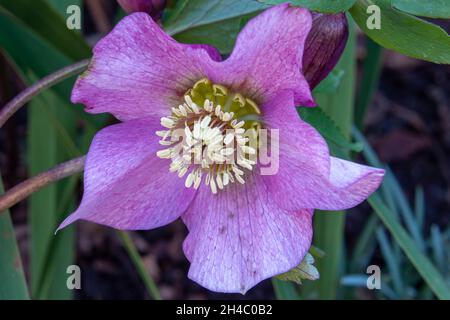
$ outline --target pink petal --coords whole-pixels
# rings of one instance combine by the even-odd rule
[[[220,62],[222,59],[222,57],[218,49],[213,46],[205,44],[191,44],[190,47],[196,49],[202,49],[206,51],[209,55],[211,59],[217,62]]]
[[[99,132],[95,137],[89,151],[84,176],[84,193],[82,201],[78,209],[61,224],[60,229],[79,219],[87,220],[119,229],[126,229],[130,230],[155,228],[169,223],[176,219],[186,210],[194,196],[195,192],[184,187],[184,181],[175,174],[168,172],[169,163],[167,159],[160,159],[156,156],[156,152],[162,149],[154,132],[161,129],[159,121],[148,120],[135,120],[107,127]]]
[[[379,187],[384,174],[384,170],[361,165],[331,157],[325,141],[315,129],[305,122],[301,120],[295,110],[292,95],[285,92],[264,107],[264,117],[267,128],[279,129],[279,168],[276,174],[263,176],[265,182],[270,188],[273,200],[286,210],[297,210],[303,208],[310,208],[328,210],[339,210],[354,207],[363,201]]]
[[[268,9],[248,22],[237,38],[236,44],[231,56],[215,69],[211,71],[211,77],[214,82],[228,85],[258,101],[264,101],[269,99],[280,90],[286,89],[295,92],[295,102],[300,105],[309,106],[315,105],[307,82],[302,74],[302,60],[305,42],[306,38],[311,27],[312,16],[306,9],[291,7],[287,4],[282,4]]]
[[[294,268],[300,263],[310,246],[312,235],[312,210],[298,210],[294,212],[289,212],[282,210],[271,201],[270,191],[262,182],[260,176],[250,174],[246,179],[245,186],[237,183],[228,186],[224,190],[213,196],[208,186],[201,186],[196,197],[191,206],[182,217],[189,230],[189,234],[184,243],[184,251],[191,264],[188,276],[194,281],[211,290],[221,292],[233,292],[244,293],[261,281]]]
[[[184,93],[198,80],[204,77],[204,66],[214,61],[210,58],[211,49],[206,50],[202,47],[180,44],[165,34],[161,28],[145,13],[135,13],[126,17],[104,38],[95,46],[93,58],[88,70],[78,78],[72,93],[72,102],[85,104],[87,111],[93,113],[109,112],[121,120],[127,120],[152,116],[168,116],[171,107],[178,106]]]

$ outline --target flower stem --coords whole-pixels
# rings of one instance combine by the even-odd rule
[[[82,156],[60,164],[47,171],[37,175],[19,184],[6,192],[4,195],[0,196],[0,214],[6,210],[48,184],[55,182],[79,172],[83,171],[86,157]]]
[[[63,80],[64,80],[85,70],[89,63],[89,59],[86,59],[74,64],[70,65],[59,70],[43,78],[30,87],[29,87],[23,91],[9,102],[5,106],[0,112],[0,129],[7,120],[25,104],[31,100],[34,96],[38,95],[41,91],[46,89]]]
[[[118,236],[120,237],[127,252],[141,277],[148,292],[151,297],[156,300],[160,300],[162,299],[156,284],[146,269],[144,264],[130,236],[127,232],[123,231],[117,231]]]

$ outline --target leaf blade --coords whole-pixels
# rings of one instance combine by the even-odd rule
[[[28,290],[24,274],[20,255],[9,211],[0,213],[0,267],[0,300],[29,300],[29,295]],[[0,176],[0,195],[4,192],[2,179]]]
[[[393,50],[411,57],[437,63],[446,64],[450,64],[450,37],[442,28],[418,18],[394,9],[390,5],[390,1],[384,0],[358,0],[350,10],[351,15],[359,26],[373,41],[386,48]],[[375,5],[379,7],[381,11],[381,29],[370,30],[366,24],[368,16],[367,9],[370,5]]]

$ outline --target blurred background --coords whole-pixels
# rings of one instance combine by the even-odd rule
[[[448,284],[450,280],[450,100],[450,67],[417,60],[379,47],[354,26],[347,54],[353,63],[356,76],[350,84],[353,97],[349,103],[355,106],[355,123],[351,140],[364,146],[363,152],[352,152],[353,159],[361,163],[386,167],[389,171],[379,195],[389,216],[393,218]],[[313,243],[325,253],[317,262],[322,278],[316,282],[304,281],[302,286],[271,280],[263,281],[244,296],[213,293],[187,279],[189,264],[181,249],[187,231],[181,221],[150,231],[129,233],[146,271],[155,280],[162,299],[272,299],[277,298],[406,299],[432,299],[436,297],[429,284],[419,272],[397,239],[371,206],[365,203],[355,208],[345,213],[318,213],[316,224],[338,215],[342,224],[339,238],[342,242],[335,252],[319,240]],[[124,238],[111,229],[91,223],[80,222],[55,236],[55,227],[78,203],[82,191],[79,175],[48,187],[15,206],[10,211],[24,272],[32,298],[47,299],[149,299],[149,292],[124,243]],[[90,48],[126,14],[114,0],[0,1],[0,106],[4,105],[23,89],[53,71],[90,56]],[[73,77],[36,97],[8,121],[0,130],[0,170],[6,190],[34,175],[64,161],[86,153],[92,137],[99,128],[116,121],[106,115],[94,116],[83,114],[83,107],[71,105],[68,97],[75,78]],[[82,7],[82,30],[70,32],[65,27],[66,9],[71,3]],[[78,264],[82,271],[82,289],[71,291],[65,287],[66,269],[69,264]],[[377,264],[382,269],[382,290],[368,290],[366,267]],[[195,29],[176,36],[183,41],[203,39],[207,42],[220,42],[220,34],[212,41],[202,37],[204,31]],[[434,20],[448,32],[450,23],[443,20]],[[237,31],[246,17],[230,23]],[[177,5],[177,1],[168,1],[168,12]],[[230,29],[226,40],[232,43],[234,31]],[[328,233],[323,226],[316,236]],[[343,61],[337,68],[346,68]],[[227,47],[220,49],[226,55]]]

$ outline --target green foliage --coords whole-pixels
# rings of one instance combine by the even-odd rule
[[[31,282],[32,293],[34,297],[42,299],[47,298],[67,299],[71,297],[71,291],[66,288],[66,267],[71,265],[74,256],[73,227],[55,236],[54,233],[63,215],[57,211],[62,188],[65,182],[50,185],[31,196],[28,210],[30,226],[30,232]],[[65,104],[58,101],[57,97],[49,92],[44,92],[41,96],[34,99],[29,105],[28,142],[28,155],[29,171],[32,176],[46,170],[67,158],[66,149],[60,140],[56,127],[50,124],[57,119],[59,114],[64,120],[64,109],[59,106]],[[61,238],[58,247],[53,247],[53,258],[50,263],[46,259],[52,243],[56,237]],[[42,292],[42,288],[44,280],[41,276],[46,269],[52,270],[51,276],[45,280],[46,292]],[[49,114],[53,115],[54,119],[49,118]],[[73,127],[73,125],[64,128]]]
[[[331,148],[339,152],[334,148],[340,148],[344,150],[349,150],[359,152],[362,150],[362,145],[359,143],[355,143],[349,142],[348,138],[346,138],[342,131],[338,126],[320,107],[310,108],[304,108],[302,107],[297,109],[302,119],[312,125],[327,141],[331,146]]]
[[[290,282],[283,281],[274,277],[272,280],[272,284],[273,284],[276,297],[279,300],[299,300],[300,298],[299,292],[297,291],[297,287],[294,283]]]
[[[314,93],[317,94],[330,94],[335,93],[339,86],[342,80],[343,76],[345,72],[343,70],[335,69],[325,78],[325,79],[321,81],[319,85],[314,89]]]
[[[355,108],[355,124],[360,129],[363,127],[364,117],[369,106],[378,84],[381,70],[384,49],[367,37],[366,42],[366,49],[367,55],[364,61],[362,73],[362,78]]]
[[[437,18],[450,19],[450,4],[448,0],[392,0],[392,6],[402,11],[415,15],[428,17],[433,18]]]
[[[29,299],[29,296],[22,265],[21,259],[16,240],[14,231],[9,212],[9,211],[0,213],[0,293],[0,300],[24,300]],[[0,195],[3,194],[3,183],[0,176]]]
[[[383,183],[382,190],[370,197],[368,201],[383,224],[390,232],[393,238],[393,243],[398,244],[405,254],[408,260],[439,299],[450,299],[450,280],[448,268],[444,269],[445,273],[441,274],[427,255],[427,250],[431,250],[434,255],[436,266],[441,260],[442,252],[440,248],[444,247],[444,238],[440,233],[433,231],[436,233],[429,243],[423,239],[422,235],[417,233],[421,224],[423,206],[420,198],[417,202],[416,215],[412,215],[412,210],[392,173],[388,170]],[[390,274],[394,285],[393,298],[411,298],[407,293],[404,282],[408,281],[410,287],[417,285],[417,280],[407,273],[407,264],[400,256],[398,252],[393,253],[392,245],[383,232],[377,229],[377,237]],[[364,153],[370,165],[380,166],[380,162],[370,146],[358,130],[354,129],[353,133],[356,139],[364,145]],[[393,203],[387,200],[387,195],[395,195]],[[400,217],[405,221],[406,229],[401,224]],[[396,214],[395,209],[400,210],[400,215]],[[416,294],[416,298],[424,298]],[[444,276],[447,276],[447,281]]]
[[[164,26],[167,33],[173,35],[179,41],[189,43],[200,43],[213,45],[223,54],[230,53],[234,45],[235,40],[238,33],[242,27],[244,22],[262,10],[265,6],[255,1],[248,1],[232,0],[228,1],[214,0],[180,0],[164,22]]]
[[[90,55],[90,49],[82,37],[77,33],[68,29],[62,16],[50,5],[44,0],[16,0],[12,1],[8,0],[0,0],[0,6],[8,11],[35,32],[50,45],[59,51],[64,53],[68,58],[75,60],[80,60]]]
[[[277,278],[284,281],[290,281],[294,282],[298,284],[302,284],[302,280],[306,279],[313,281],[319,279],[319,273],[317,269],[314,265],[315,260],[313,256],[309,253],[307,253],[303,260],[298,266],[291,270],[285,273],[281,274],[276,277]]]
[[[61,14],[56,11],[44,1],[0,1],[0,45],[10,58],[23,80],[29,84],[46,75],[79,59],[90,56],[90,50],[81,36],[67,29]],[[60,197],[66,192],[66,181],[45,188],[31,197],[29,206],[30,238],[30,275],[32,298],[66,299],[71,297],[71,293],[65,286],[67,266],[73,263],[74,249],[74,238],[73,227],[55,237],[54,232],[63,217],[58,206]],[[30,174],[36,174],[69,158],[71,150],[67,143],[75,138],[75,120],[83,112],[67,103],[74,80],[69,79],[52,88],[55,93],[45,93],[30,103],[28,122],[29,130],[27,155]],[[75,196],[72,189],[66,203],[73,204]],[[63,210],[71,210],[67,205]]]
[[[350,10],[350,12],[361,29],[373,40],[382,46],[412,57],[436,63],[446,64],[450,64],[450,38],[446,32],[441,28],[435,25],[411,15],[399,11],[393,8],[388,0],[358,0]],[[372,5],[376,5],[380,7],[381,11],[381,29],[370,30],[367,26],[367,17],[368,19],[367,8]]]
[[[341,0],[337,1],[323,0],[292,0],[288,1],[282,0],[256,0],[262,3],[271,5],[275,5],[283,3],[288,2],[295,6],[305,7],[311,10],[320,12],[325,13],[335,13],[347,11],[355,2],[355,0]]]
[[[427,283],[439,299],[450,300],[450,288],[445,280],[433,264],[420,250],[414,242],[414,241],[401,225],[395,220],[389,210],[379,197],[379,195],[375,194],[368,200],[374,210],[400,246],[416,269]]]

